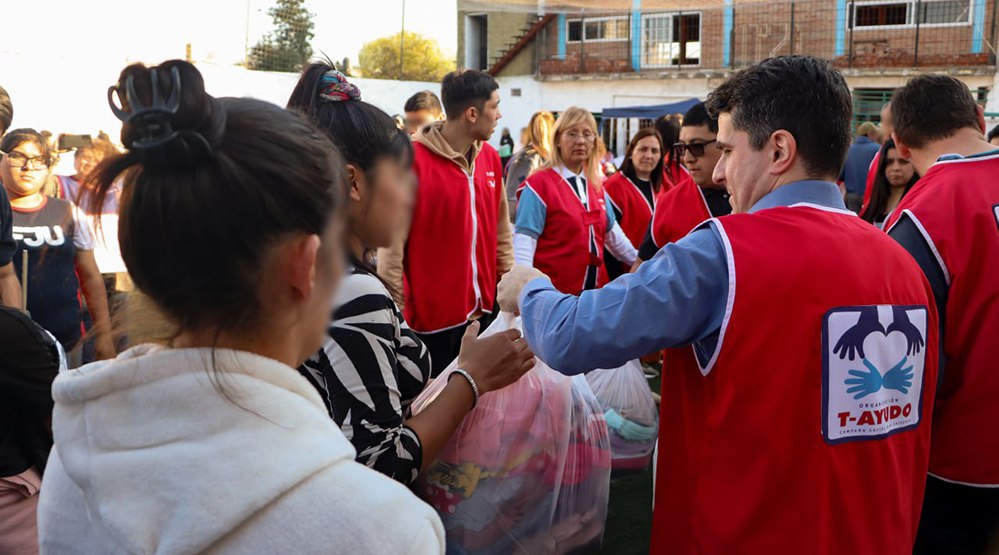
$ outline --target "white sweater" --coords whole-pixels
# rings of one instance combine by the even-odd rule
[[[328,415],[318,394],[294,369],[273,360],[241,351],[215,350],[215,373],[210,349],[169,349],[147,345],[133,348],[112,361],[96,363],[60,375],[53,385],[55,445],[43,479],[39,513],[39,530],[42,553],[334,553],[444,553],[444,531],[436,512],[395,481],[355,462],[355,450]],[[234,402],[222,398],[212,382],[219,384]]]

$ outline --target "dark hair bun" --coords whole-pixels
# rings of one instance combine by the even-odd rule
[[[124,122],[121,134],[122,144],[128,149],[141,155],[143,166],[148,169],[189,169],[214,157],[214,151],[221,146],[226,126],[226,111],[216,99],[206,93],[202,75],[192,64],[179,60],[171,60],[157,66],[147,67],[141,64],[135,64],[123,69],[117,84],[108,92],[113,112]],[[116,106],[112,95],[116,92],[121,105]]]

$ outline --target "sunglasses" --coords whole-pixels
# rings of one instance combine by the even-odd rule
[[[701,143],[685,143],[679,142],[674,144],[673,147],[678,157],[682,157],[684,155],[685,151],[690,153],[693,157],[698,158],[704,156],[705,152],[705,147],[717,141],[715,139]]]

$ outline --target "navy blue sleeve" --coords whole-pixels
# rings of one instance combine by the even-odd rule
[[[6,192],[3,187],[0,187],[0,266],[5,266],[11,262],[17,249],[17,244],[13,237],[12,228],[13,216],[9,201]]]
[[[945,311],[949,292],[949,287],[946,276],[931,247],[916,225],[904,212],[896,224],[889,230],[889,236],[897,242],[910,253],[922,270],[931,287],[938,313],[939,332],[938,336],[939,344],[938,388],[942,382],[946,365],[946,356],[944,350]]]

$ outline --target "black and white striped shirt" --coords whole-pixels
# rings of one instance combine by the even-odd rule
[[[364,269],[354,267],[341,285],[333,311],[333,317],[324,347],[298,370],[317,388],[332,417],[357,450],[357,461],[410,486],[417,479],[422,463],[422,447],[416,434],[403,423],[410,415],[410,404],[423,389],[430,377],[431,363],[428,350],[409,328],[388,290],[379,279]]]

